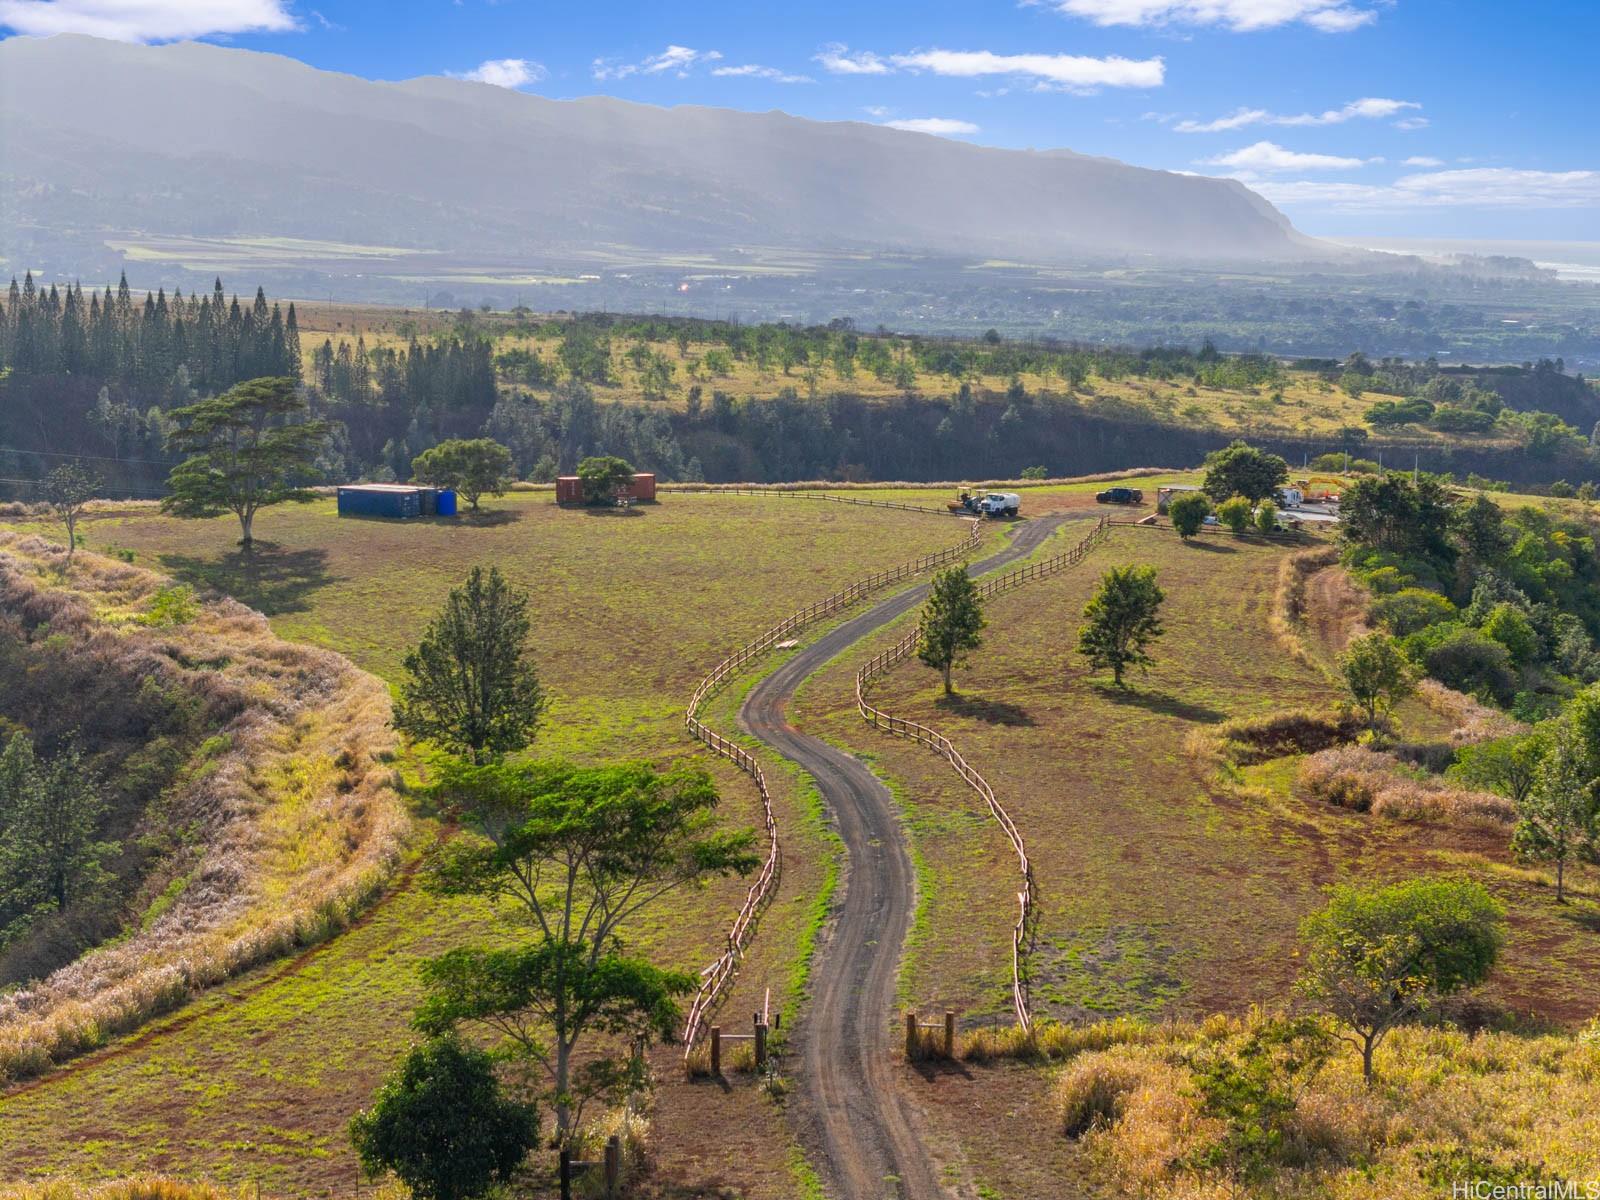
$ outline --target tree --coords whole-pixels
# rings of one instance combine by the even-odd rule
[[[449,1036],[433,1039],[412,1049],[378,1091],[371,1107],[357,1114],[350,1123],[350,1137],[365,1172],[372,1180],[391,1170],[418,1200],[472,1200],[507,1182],[538,1138],[537,1108],[503,1097],[490,1054]]]
[[[1338,665],[1353,702],[1367,714],[1369,729],[1376,729],[1379,716],[1397,700],[1409,694],[1413,686],[1413,676],[1410,664],[1393,638],[1381,633],[1374,633],[1353,640],[1339,657]]]
[[[163,511],[182,517],[214,517],[232,511],[241,523],[241,543],[248,549],[253,543],[253,521],[259,509],[286,501],[312,498],[298,483],[310,474],[329,430],[325,422],[306,419],[307,406],[293,377],[262,377],[238,384],[222,395],[174,410],[170,415],[176,426],[168,436],[169,448],[191,456],[174,468],[169,477],[170,494],[160,502]]]
[[[76,526],[83,508],[94,497],[100,486],[98,477],[78,466],[69,464],[55,469],[43,480],[43,491],[46,501],[66,526],[68,538],[68,565],[72,562],[77,543]]]
[[[1251,502],[1246,497],[1236,495],[1222,502],[1216,510],[1216,514],[1221,522],[1237,535],[1243,535],[1251,528],[1253,519],[1253,508]]]
[[[1521,666],[1531,662],[1539,656],[1541,648],[1540,638],[1528,616],[1518,607],[1508,602],[1499,602],[1491,611],[1481,628],[1483,635],[1505,647],[1514,665]]]
[[[1451,521],[1450,496],[1436,481],[1425,477],[1414,485],[1406,475],[1390,474],[1382,476],[1365,476],[1352,480],[1341,495],[1341,536],[1346,542],[1402,554],[1422,554],[1447,562],[1454,554],[1446,536]]]
[[[1289,475],[1287,462],[1281,457],[1255,448],[1240,440],[1236,440],[1225,448],[1211,453],[1206,460],[1202,490],[1213,500],[1220,503],[1234,496],[1242,496],[1252,503],[1273,498],[1278,488],[1287,482]]]
[[[27,732],[15,732],[0,755],[0,918],[7,927],[45,910],[63,910],[81,898],[94,893],[108,878],[102,863],[120,848],[116,843],[98,841],[95,836],[106,810],[100,779],[72,745],[49,759],[40,759]],[[0,944],[6,940],[4,929],[0,929]]]
[[[450,766],[439,786],[477,836],[458,837],[439,852],[428,873],[428,885],[439,894],[474,896],[518,905],[535,934],[531,944],[509,949],[458,948],[424,965],[427,995],[414,1023],[430,1035],[446,1032],[463,1023],[481,1024],[501,1035],[506,1056],[544,1076],[562,1140],[571,1136],[587,1100],[615,1096],[635,1083],[640,1064],[607,1054],[598,1043],[585,1046],[581,1070],[573,1065],[579,1046],[592,1035],[670,1037],[679,1013],[674,997],[694,990],[695,976],[663,970],[623,952],[622,925],[665,896],[715,877],[746,874],[757,866],[753,832],[715,829],[718,792],[705,770],[681,764],[665,772],[640,761],[588,768],[556,762]]]
[[[542,718],[546,699],[527,646],[531,628],[527,593],[511,587],[495,566],[486,574],[475,566],[462,586],[452,590],[440,612],[426,628],[419,644],[404,660],[405,676],[395,710],[395,726],[414,739],[431,741],[449,751],[466,755],[475,763],[526,747],[532,741]]]
[[[1269,534],[1277,531],[1278,510],[1276,505],[1270,500],[1264,500],[1257,507],[1255,514],[1255,521],[1258,532]]]
[[[1504,737],[1461,747],[1448,773],[1451,777],[1471,786],[1486,789],[1504,796],[1520,807],[1533,786],[1539,766],[1549,745],[1548,727],[1541,726],[1529,733]]]
[[[1298,985],[1303,993],[1351,1030],[1345,1039],[1361,1049],[1364,1080],[1372,1083],[1374,1052],[1392,1027],[1427,1010],[1441,999],[1482,982],[1492,970],[1504,940],[1504,911],[1480,884],[1472,881],[1434,878],[1414,880],[1368,889],[1347,885],[1332,888],[1328,905],[1302,922],[1300,933],[1307,946],[1305,968]]]
[[[596,456],[586,458],[579,464],[577,471],[585,505],[610,505],[631,482],[634,472],[633,467],[623,459],[613,456]]]
[[[1079,630],[1078,651],[1088,658],[1093,669],[1111,668],[1116,686],[1124,687],[1124,671],[1131,665],[1146,667],[1152,663],[1147,647],[1165,632],[1158,614],[1165,595],[1156,582],[1155,567],[1130,565],[1122,568],[1113,567],[1103,576],[1099,588],[1083,610],[1084,624]]]
[[[953,566],[937,573],[931,582],[928,599],[919,618],[917,652],[921,662],[942,672],[945,695],[953,694],[951,675],[953,667],[964,660],[966,653],[981,645],[980,632],[986,625],[976,587],[963,566]]]
[[[512,469],[511,450],[489,438],[445,440],[412,459],[412,477],[431,486],[454,489],[465,498],[473,511],[478,510],[480,497],[485,494],[497,496],[504,495]]]
[[[1524,858],[1555,864],[1557,903],[1564,903],[1564,873],[1567,863],[1595,847],[1597,832],[1594,762],[1580,730],[1571,721],[1558,721],[1545,752],[1534,769],[1532,781],[1517,806],[1519,819],[1512,837],[1512,850]]]
[[[1203,492],[1181,492],[1171,498],[1168,504],[1168,516],[1181,538],[1187,540],[1200,530],[1211,511],[1210,501]]]

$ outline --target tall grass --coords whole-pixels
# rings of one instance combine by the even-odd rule
[[[1315,667],[1319,666],[1304,641],[1303,628],[1306,604],[1306,584],[1311,575],[1338,562],[1339,552],[1336,546],[1326,545],[1288,555],[1281,560],[1275,592],[1269,618],[1269,628],[1277,644],[1288,656],[1304,665]]]
[[[225,1188],[202,1182],[187,1182],[162,1176],[143,1175],[121,1180],[93,1183],[72,1179],[60,1179],[7,1186],[0,1184],[0,1200],[255,1200],[275,1194],[249,1185]],[[371,1200],[403,1200],[410,1195],[401,1185],[392,1182],[373,1188],[362,1188],[361,1195]]]
[[[165,803],[174,826],[195,831],[186,886],[159,915],[118,942],[93,950],[42,980],[0,996],[0,1082],[25,1077],[110,1040],[235,974],[343,928],[383,887],[400,860],[410,824],[395,789],[389,693],[382,683],[331,652],[288,644],[274,635],[261,615],[229,599],[205,603],[190,621],[156,628],[139,620],[170,580],[149,571],[83,552],[66,573],[64,550],[42,539],[0,532],[0,609],[26,627],[66,639],[74,652],[124,659],[130,676],[141,662],[156,660],[194,696],[233,716],[202,770],[189,771]]]
[[[1343,1048],[1300,1090],[1285,1131],[1259,1179],[1237,1180],[1190,1166],[1223,1131],[1219,1121],[1203,1109],[1188,1064],[1195,1049],[1241,1043],[1260,1014],[1236,1020],[1213,1016],[1201,1026],[1165,1026],[1156,1037],[1133,1040],[1074,1058],[1057,1074],[1049,1120],[1059,1135],[1078,1139],[1114,1193],[1197,1199],[1215,1196],[1399,1200],[1403,1197],[1451,1194],[1451,1184],[1481,1179],[1505,1183],[1600,1179],[1600,1040],[1593,1024],[1585,1035],[1527,1034],[1500,1031],[1469,1033],[1446,1027],[1409,1026],[1395,1030],[1378,1051],[1376,1087],[1363,1085],[1358,1054]]]
[[[1355,746],[1344,746],[1309,755],[1299,766],[1298,782],[1311,796],[1344,807],[1393,819],[1440,823],[1463,827],[1506,829],[1518,819],[1513,802],[1494,793],[1452,787],[1442,781],[1406,771],[1393,755]]]

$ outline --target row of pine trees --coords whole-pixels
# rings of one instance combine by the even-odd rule
[[[20,285],[14,278],[0,313],[0,365],[19,377],[86,376],[126,386],[152,401],[164,396],[182,366],[190,386],[202,394],[217,393],[244,379],[268,375],[300,376],[300,338],[294,304],[269,306],[262,288],[248,307],[225,295],[220,278],[209,296],[157,293],[135,302],[124,274],[116,290],[85,293],[81,285],[37,287],[30,271]]]

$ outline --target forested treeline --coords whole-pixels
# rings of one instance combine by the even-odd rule
[[[542,481],[591,454],[616,454],[672,480],[1009,476],[1038,465],[1055,473],[1197,459],[1224,438],[1218,431],[1161,420],[1098,385],[1139,378],[1265,396],[1287,385],[1291,371],[1270,355],[1221,355],[1213,345],[1135,349],[1076,345],[1049,339],[923,337],[859,331],[847,319],[814,326],[657,317],[459,313],[424,329],[401,322],[399,337],[325,339],[303,360],[296,307],[270,303],[262,290],[246,305],[216,284],[209,295],[158,292],[135,300],[124,278],[116,289],[39,288],[30,276],[13,284],[0,309],[0,478],[31,481],[74,456],[86,460],[110,490],[152,495],[162,490],[173,457],[166,449],[170,410],[262,374],[302,378],[312,417],[328,421],[333,433],[316,466],[322,480],[407,478],[414,456],[447,438],[489,436],[512,448],[518,475]],[[1350,392],[1384,392],[1404,399],[1373,404],[1369,422],[1378,430],[1414,424],[1499,435],[1520,442],[1539,462],[1497,461],[1493,452],[1423,450],[1440,470],[1454,458],[1501,478],[1589,478],[1587,446],[1575,430],[1549,414],[1512,411],[1544,403],[1578,419],[1595,394],[1552,363],[1497,369],[1498,375],[1354,356],[1292,364]],[[1368,431],[1354,426],[1329,439],[1305,441],[1308,451],[1360,448]],[[601,403],[593,391],[620,385],[647,403]],[[762,399],[738,395],[734,376],[749,380],[753,369],[767,393]],[[1291,453],[1301,441],[1277,438]]]

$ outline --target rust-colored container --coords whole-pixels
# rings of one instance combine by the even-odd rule
[[[652,473],[637,473],[633,475],[632,483],[625,493],[631,499],[636,501],[653,502],[656,498],[656,476]]]
[[[575,476],[559,476],[556,481],[556,503],[561,504],[581,504],[583,500],[581,481],[579,477]]]

